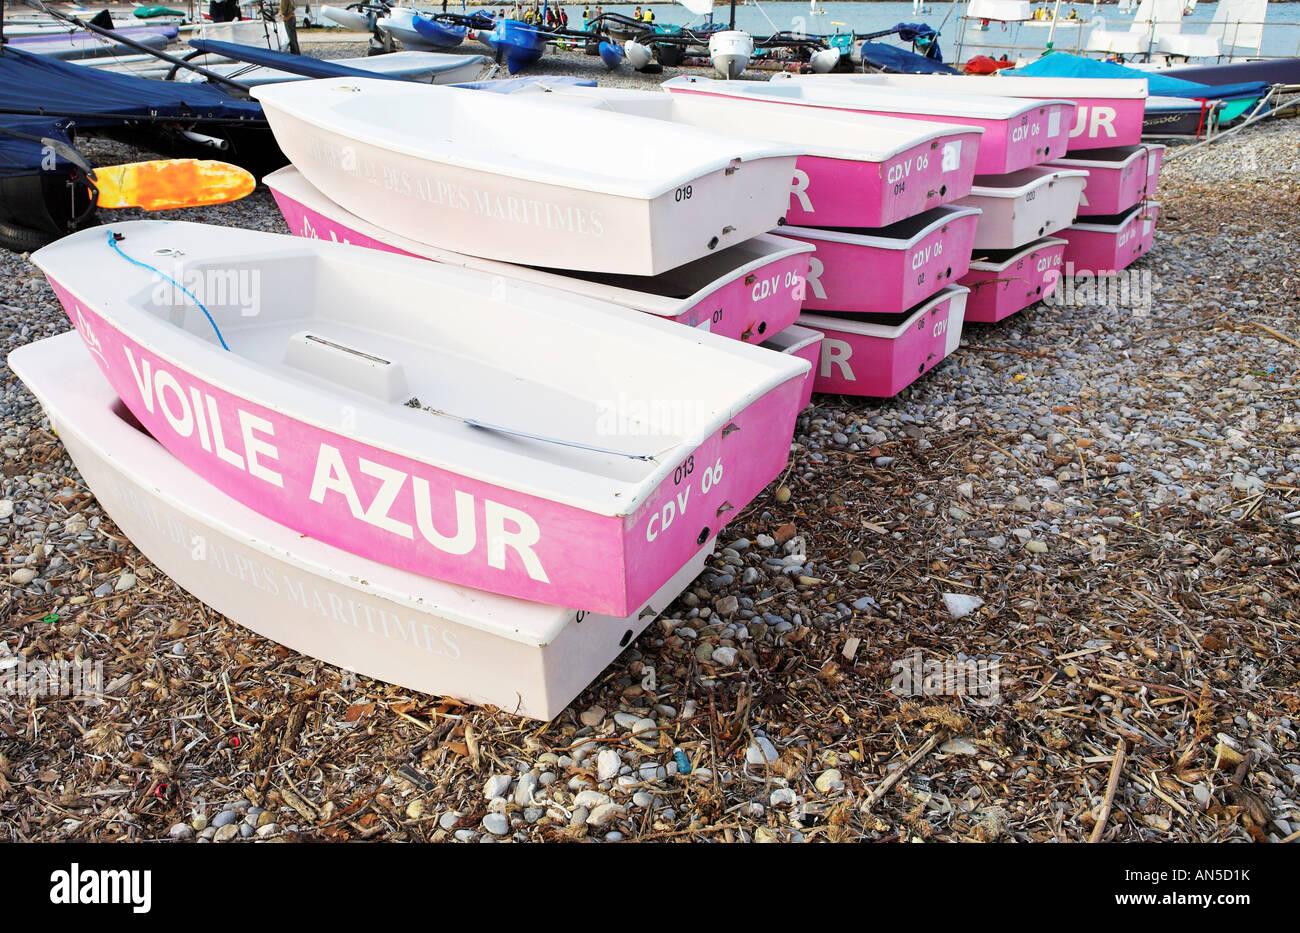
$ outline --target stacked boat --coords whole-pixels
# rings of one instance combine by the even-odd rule
[[[796,413],[807,403],[815,334],[781,331],[796,318],[810,247],[766,235],[784,214],[798,150],[681,127],[644,137],[644,120],[619,114],[573,113],[574,136],[605,143],[524,156],[494,136],[495,128],[527,126],[529,103],[507,95],[362,79],[268,85],[255,90],[296,169],[270,179],[298,234],[320,231],[382,248],[192,224],[138,221],[81,231],[34,254],[78,332],[14,352],[10,363],[38,396],[104,507],[149,557],[184,587],[236,621],[304,653],[416,689],[546,718],[554,716],[698,574],[718,533],[786,466]],[[433,115],[394,134],[395,113]]]
[[[970,267],[959,281],[971,289],[965,320],[991,324],[1052,295],[1062,274],[1114,275],[1147,251],[1153,242],[1157,204],[1152,201],[1164,147],[1140,143],[1147,90],[1143,80],[983,78],[930,75],[837,75],[784,79],[800,86],[855,88],[878,95],[889,92],[922,94],[953,108],[949,118],[959,119],[964,100],[974,115],[988,92],[1048,109],[1044,123],[1011,121],[1006,138],[1009,144],[995,148],[981,164],[972,194],[961,203],[981,210]],[[1041,147],[1025,144],[1037,138],[1044,140]]]

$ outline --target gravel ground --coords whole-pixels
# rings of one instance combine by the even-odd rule
[[[1136,281],[1154,288],[1154,300],[1036,307],[995,327],[968,327],[962,350],[898,397],[882,404],[822,395],[799,422],[789,470],[728,528],[709,570],[562,715],[546,726],[357,678],[256,637],[209,611],[149,566],[98,508],[31,397],[6,368],[2,401],[0,654],[102,660],[109,685],[105,703],[31,699],[0,703],[0,839],[257,839],[1080,840],[1095,832],[1110,840],[1283,839],[1300,831],[1296,571],[1300,526],[1294,210],[1300,195],[1300,126],[1288,120],[1170,161],[1162,181],[1162,230]],[[21,256],[0,252],[0,340],[6,350],[69,328],[43,277]],[[177,213],[186,219],[284,231],[269,195],[261,191],[237,205]],[[950,679],[900,680],[900,664],[946,664]],[[1123,758],[1108,818],[1106,786],[1118,750]],[[100,143],[97,159],[132,155]]]

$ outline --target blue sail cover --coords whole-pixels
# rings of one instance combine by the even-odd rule
[[[1151,95],[1212,100],[1262,96],[1268,92],[1270,86],[1262,81],[1219,86],[1205,85],[1156,72],[1150,72],[1126,67],[1117,63],[1100,61],[1062,52],[1053,52],[1024,67],[1002,71],[1003,77],[1048,77],[1145,79],[1148,83],[1148,90]]]
[[[913,53],[907,50],[881,43],[871,42],[864,42],[860,50],[863,61],[890,73],[905,74],[959,74],[957,70],[935,59]]]
[[[222,120],[263,120],[262,109],[257,102],[235,98],[223,89],[203,83],[169,82],[113,73],[25,52],[6,46],[0,48],[0,118],[7,126],[11,114],[74,117],[77,127],[99,127],[120,125],[142,117],[174,118],[185,121]]]
[[[0,116],[0,178],[29,175],[38,169],[63,173],[70,165],[60,154],[49,152],[39,138],[48,138],[72,146],[68,130],[68,120],[52,118]],[[4,130],[14,130],[34,139],[15,136]]]

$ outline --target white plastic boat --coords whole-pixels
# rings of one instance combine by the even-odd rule
[[[753,38],[747,32],[736,30],[725,30],[714,33],[709,37],[708,48],[711,63],[715,71],[725,79],[734,79],[743,74],[754,52]]]
[[[625,617],[655,593],[784,467],[807,363],[599,302],[496,276],[352,246],[204,225],[140,220],[80,231],[33,254],[120,397],[152,435],[209,482],[277,522],[360,556],[438,579],[541,602]]]
[[[1026,100],[987,96],[945,95],[838,83],[818,77],[810,80],[788,80],[777,74],[769,82],[731,82],[680,76],[661,85],[670,92],[704,94],[782,103],[787,105],[874,114],[908,119],[959,124],[983,128],[976,171],[983,175],[1009,172],[1064,155],[1075,104],[1064,100]]]
[[[483,55],[458,55],[421,51],[402,51],[382,55],[357,57],[332,60],[333,64],[355,68],[381,75],[432,84],[451,84],[476,80],[491,60]],[[246,88],[268,84],[308,80],[304,76],[266,67],[237,62],[233,63],[208,65],[208,69],[231,79]],[[200,82],[207,80],[204,76],[195,72],[182,72],[181,80]]]
[[[1030,168],[1004,175],[978,176],[972,194],[958,203],[982,210],[976,232],[974,248],[978,250],[1018,249],[1033,241],[1069,227],[1077,216],[1081,196],[1088,177],[1088,171],[1063,169],[1047,166]]]
[[[380,230],[328,200],[290,165],[264,178],[294,235],[330,240],[410,255],[536,284],[608,302],[736,339],[755,343],[793,323],[800,311],[802,285],[807,281],[812,245],[783,237],[764,234],[651,278],[597,273],[562,273],[496,262],[424,245]]]
[[[519,97],[378,80],[350,79],[290,83],[253,88],[282,150],[313,185],[342,207],[388,231],[431,245],[502,261],[575,270],[655,275],[774,228],[785,214],[798,148],[643,120],[621,114],[574,110],[557,133],[554,111]]]
[[[368,15],[358,10],[353,10],[326,5],[321,8],[322,15],[327,19],[347,30],[367,33],[371,32],[373,25]]]
[[[376,26],[383,33],[387,33],[400,42],[404,49],[429,51],[445,47],[431,40],[416,31],[413,20],[417,14],[414,9],[403,7],[393,7],[386,16],[378,18]]]
[[[790,190],[785,222],[798,225],[869,227],[885,226],[969,194],[975,171],[980,129],[862,114],[791,107],[772,102],[602,87],[552,86],[544,81],[521,88],[516,94],[546,103],[579,106],[673,124],[684,128],[715,131],[801,149]]]
[[[1146,80],[1140,79],[1094,79],[1086,78],[1018,77],[1014,69],[1007,69],[994,78],[979,78],[958,75],[882,74],[845,73],[826,75],[790,75],[789,79],[809,83],[825,82],[864,87],[887,88],[938,95],[993,96],[1040,99],[1061,99],[1075,103],[1074,121],[1070,129],[1068,147],[1073,150],[1135,144],[1140,139],[1144,108],[1148,93]]]
[[[546,720],[555,717],[698,575],[714,545],[707,541],[646,603],[625,617],[603,616],[510,598],[441,582],[367,560],[293,531],[214,488],[139,427],[75,335],[70,332],[15,349],[8,365],[38,398],[56,432],[99,504],[144,555],[177,584],[232,621],[289,648],[349,670],[418,691],[501,708],[509,713]]]
[[[287,33],[282,23],[273,23],[261,20],[245,20],[219,23],[199,23],[190,38],[227,42],[266,48],[273,50],[286,50],[288,46]]]

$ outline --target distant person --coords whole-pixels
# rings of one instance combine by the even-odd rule
[[[295,20],[295,0],[280,0],[279,7],[279,15],[288,39],[288,51],[296,56],[301,54],[296,32],[297,28]]]
[[[569,17],[567,12],[562,6],[559,15],[560,24],[561,28],[567,29],[569,25]]]
[[[655,17],[653,11],[648,7],[647,7],[644,14],[644,21],[648,23],[653,22]]]
[[[633,19],[641,21],[643,17],[642,9],[639,5],[634,10]]]

